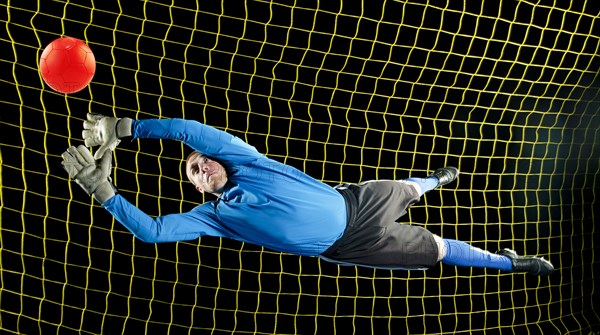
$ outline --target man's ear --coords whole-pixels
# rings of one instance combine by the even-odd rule
[[[203,194],[204,192],[204,191],[199,185],[195,185],[195,189],[199,192]]]

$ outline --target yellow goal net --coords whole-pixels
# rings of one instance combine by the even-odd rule
[[[600,203],[600,9],[596,1],[262,1],[158,1],[90,0],[20,1],[0,1],[0,127],[0,331],[9,334],[463,334],[596,334],[600,333],[599,302],[598,208]],[[457,182],[429,193],[402,218],[403,223],[423,226],[442,237],[462,240],[492,252],[504,248],[549,258],[558,270],[548,278],[442,265],[426,271],[391,271],[336,265],[314,258],[278,253],[261,247],[213,237],[178,243],[151,244],[140,242],[70,180],[61,166],[61,154],[68,146],[82,144],[80,127],[88,111],[117,117],[146,118],[182,118],[196,120],[237,135],[269,157],[295,167],[329,184],[425,176],[447,164],[462,170]],[[188,148],[177,142],[151,140],[122,142],[115,152],[113,179],[121,195],[152,216],[187,211],[205,200],[186,180],[184,169]],[[64,35],[84,40],[95,54],[98,68],[90,85],[76,94],[62,95],[45,85],[38,71],[40,54],[49,42]]]

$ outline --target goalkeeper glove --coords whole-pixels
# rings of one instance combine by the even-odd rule
[[[84,121],[82,135],[86,147],[101,145],[94,155],[94,159],[100,159],[107,150],[114,150],[120,142],[120,138],[131,136],[131,129],[132,119],[128,118],[118,118],[105,116],[97,114],[87,113],[87,121]]]
[[[99,163],[95,161],[89,150],[84,145],[79,145],[78,147],[70,146],[62,155],[63,160],[62,165],[69,175],[70,178],[75,180],[84,190],[88,195],[92,195],[101,204],[113,197],[117,191],[112,184],[110,177],[112,155],[108,154],[104,155]]]

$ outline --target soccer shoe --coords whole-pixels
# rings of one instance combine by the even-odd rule
[[[454,167],[449,166],[447,167],[439,168],[432,174],[429,176],[434,176],[438,179],[439,183],[438,186],[442,186],[448,184],[456,179],[459,173],[458,169]]]
[[[544,276],[550,275],[554,270],[553,265],[548,261],[543,258],[532,256],[520,256],[514,251],[510,249],[505,249],[495,252],[500,255],[505,256],[511,259],[513,266],[513,272],[525,272],[533,275]]]

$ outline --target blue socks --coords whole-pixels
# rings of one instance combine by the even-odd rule
[[[433,176],[429,176],[431,177],[423,178],[408,178],[405,180],[413,182],[419,185],[421,189],[420,196],[421,196],[425,193],[434,189],[439,185],[439,181],[437,177]]]
[[[491,268],[506,271],[512,271],[513,268],[511,259],[505,256],[494,254],[472,246],[464,242],[451,239],[442,239],[446,245],[446,255],[441,261],[442,263],[450,265],[468,267]]]

